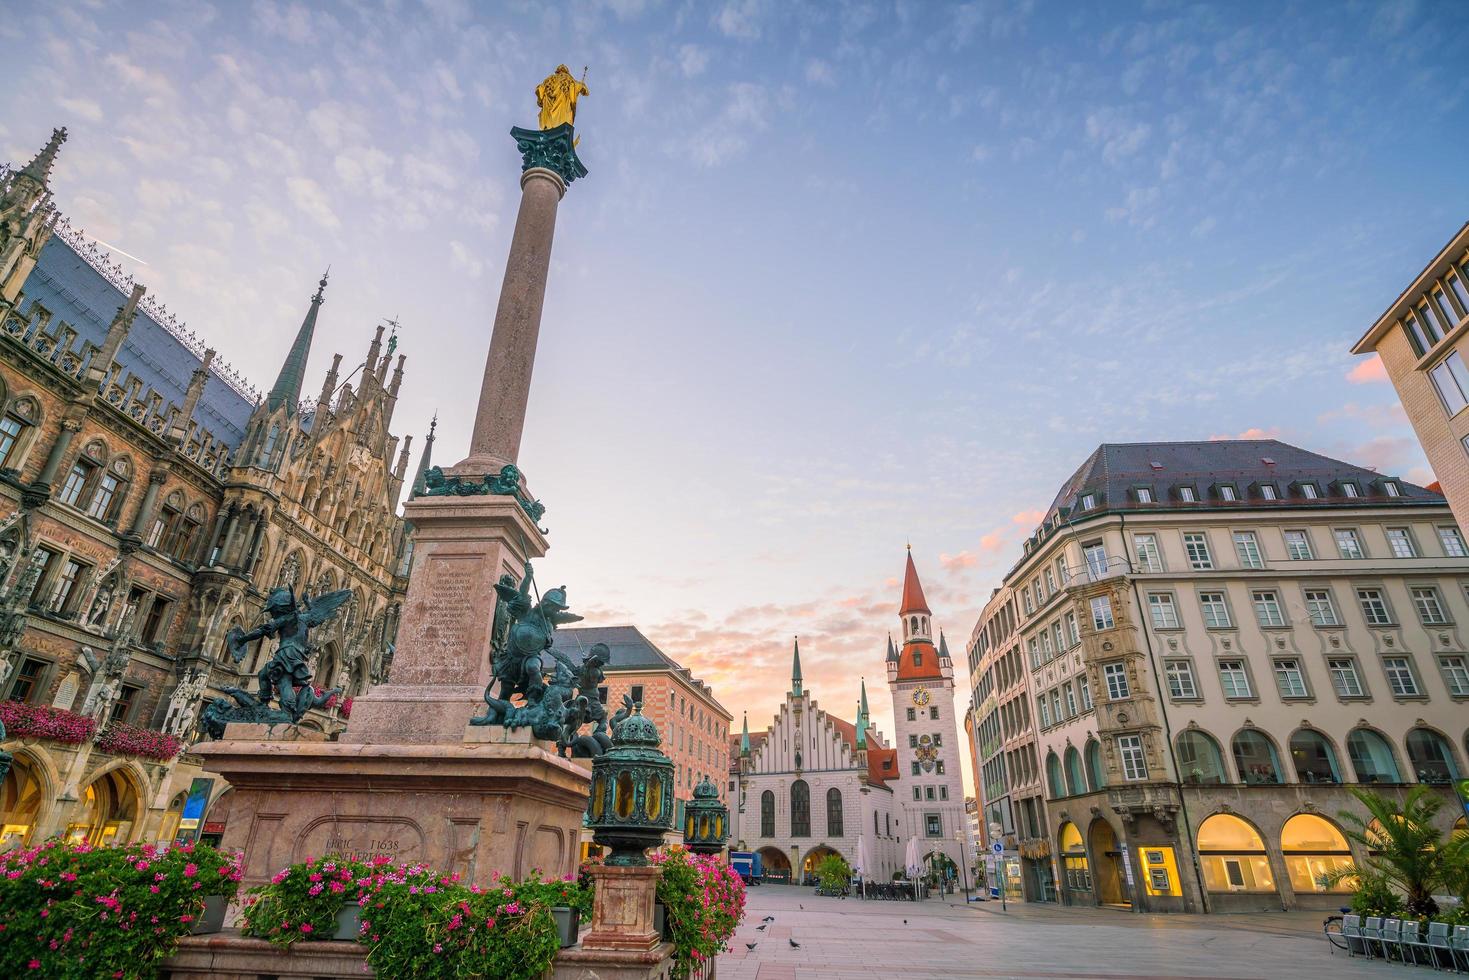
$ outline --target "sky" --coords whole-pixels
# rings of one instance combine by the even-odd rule
[[[632,623],[709,683],[735,718],[763,730],[788,687],[791,639],[799,634],[806,684],[822,706],[850,719],[864,675],[880,729],[893,732],[883,664],[908,543],[959,669],[979,611],[1061,483],[1100,442],[1270,436],[1423,483],[1432,477],[1380,364],[1348,349],[1469,216],[1469,21],[1455,2],[1136,4],[588,0],[565,4],[395,0],[308,5],[272,0],[207,3],[54,0],[15,6],[0,25],[12,80],[0,92],[0,159],[26,161],[58,124],[70,130],[53,179],[58,206],[260,389],[272,380],[323,268],[332,268],[306,386],[318,385],[335,351],[359,363],[376,323],[396,317],[408,366],[393,431],[421,435],[438,412],[437,462],[464,457],[517,202],[519,161],[508,128],[535,125],[534,85],[563,61],[590,86],[576,119],[587,175],[562,200],[521,462],[551,530],[541,586],[562,584],[590,625]]]

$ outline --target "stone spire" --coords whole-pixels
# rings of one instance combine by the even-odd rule
[[[272,412],[284,405],[288,415],[294,415],[301,396],[301,391],[319,309],[324,301],[323,295],[329,274],[324,273],[310,302],[310,306],[278,376],[266,399],[265,406],[267,412]]]
[[[410,493],[410,499],[424,494],[426,490],[426,475],[432,464],[432,453],[437,422],[436,412],[431,421],[430,428],[426,437],[423,454]]]
[[[210,368],[216,353],[213,349],[206,349],[201,364],[192,374],[185,396],[183,405],[169,434],[169,439],[177,445],[182,446],[188,436],[195,410],[208,380]]]
[[[940,632],[939,652],[939,656],[941,663],[952,660],[951,659],[942,628]]]
[[[899,659],[897,650],[894,644],[891,633],[888,636],[886,661],[890,663],[896,663]]]
[[[794,642],[793,655],[792,678],[792,685],[791,694],[798,697],[803,694],[802,674],[799,653],[799,640],[797,636]]]
[[[867,748],[866,734],[870,723],[870,713],[865,685],[865,677],[861,681],[861,693],[856,728],[856,749],[863,750]]]
[[[43,187],[47,184],[61,144],[67,139],[67,131],[65,127],[54,129],[50,139],[44,148],[20,171],[20,175],[28,177]]]
[[[333,356],[332,365],[326,376],[321,393],[318,399],[318,417],[323,420],[331,409],[331,399],[336,390],[338,384],[342,355],[338,353]],[[319,423],[314,429],[320,429]]]
[[[748,758],[751,752],[751,747],[748,726],[748,719],[747,712],[744,712],[742,726],[742,733],[740,741],[740,758]]]

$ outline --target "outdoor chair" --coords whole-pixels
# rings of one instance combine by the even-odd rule
[[[1383,918],[1380,944],[1384,950],[1384,959],[1391,959],[1395,958],[1401,962],[1406,962],[1402,945],[1402,920],[1395,918]]]
[[[1361,952],[1370,956],[1370,951],[1366,949],[1361,924],[1361,916],[1353,914],[1346,914],[1343,918],[1341,934],[1345,942],[1349,956],[1354,956]]]
[[[1364,946],[1369,956],[1377,955],[1380,950],[1385,957],[1385,949],[1382,945],[1382,918],[1378,916],[1368,916],[1362,926],[1362,933],[1364,940]]]
[[[1429,956],[1435,968],[1442,968],[1444,964],[1458,973],[1450,939],[1452,927],[1446,923],[1432,921],[1429,925],[1426,940]]]
[[[1469,926],[1455,926],[1451,940],[1452,954],[1456,969],[1461,962],[1465,970],[1469,970]]]
[[[1420,924],[1415,920],[1406,920],[1401,920],[1400,950],[1404,957],[1411,955],[1414,965],[1418,965],[1420,951],[1425,952],[1431,964],[1435,955],[1428,947],[1427,941],[1423,936]]]

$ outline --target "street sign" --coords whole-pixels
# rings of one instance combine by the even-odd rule
[[[991,846],[992,851],[997,855],[1004,853],[1004,844],[999,841],[994,841]]]

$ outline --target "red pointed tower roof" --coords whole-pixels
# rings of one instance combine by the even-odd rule
[[[910,545],[908,552],[900,610],[900,614],[904,615],[914,612],[920,612],[932,615],[925,598],[912,557]]]

